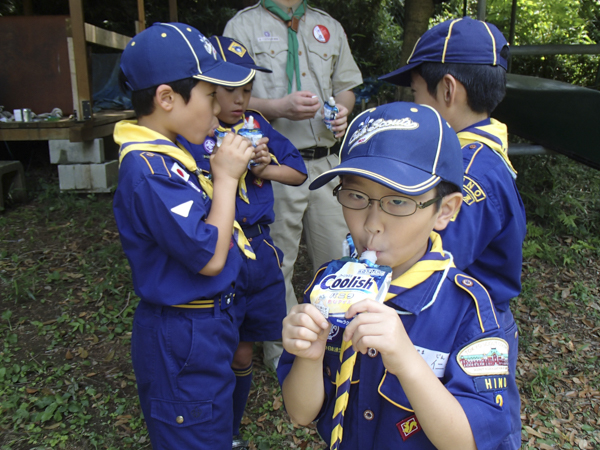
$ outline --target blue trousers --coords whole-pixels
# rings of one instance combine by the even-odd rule
[[[227,450],[231,448],[232,437],[234,374],[231,367],[234,352],[238,344],[238,330],[229,311],[218,306],[205,309],[189,309],[159,306],[140,301],[134,317],[132,340],[132,360],[138,388],[138,393],[152,445],[154,450]]]

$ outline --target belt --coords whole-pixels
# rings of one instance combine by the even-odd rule
[[[246,227],[242,226],[242,229],[246,238],[250,239],[256,237],[260,235],[265,231],[268,230],[268,225],[264,225],[256,224],[255,225]]]
[[[327,147],[311,147],[313,148],[299,149],[299,152],[304,160],[314,160],[322,158],[331,154],[338,154],[338,151],[335,149],[331,149]]]
[[[219,306],[223,303],[228,306],[221,308],[226,310],[231,304],[236,293],[227,293],[218,298],[214,299],[206,299],[194,300],[186,304],[176,305],[170,305],[177,308],[200,309],[214,309],[215,306]]]

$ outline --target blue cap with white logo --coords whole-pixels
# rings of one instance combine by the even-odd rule
[[[406,65],[378,78],[394,84],[404,86],[410,86],[411,79],[409,71],[426,62],[466,64],[500,66],[507,70],[508,51],[502,52],[504,48],[508,49],[508,43],[497,27],[489,23],[465,17],[443,22],[426,31],[416,43],[412,53],[408,59]]]
[[[406,195],[417,196],[430,190],[442,181],[449,182],[461,189],[464,175],[461,147],[455,132],[436,110],[428,106],[405,102],[394,102],[367,110],[358,116],[352,121],[341,148],[339,165],[316,178],[308,188],[312,190],[319,188],[337,176],[344,175],[353,175],[366,178]]]
[[[120,66],[127,79],[127,85],[131,90],[136,91],[188,78],[194,78],[219,85],[230,86],[243,86],[252,80],[255,74],[254,70],[226,62],[218,54],[209,40],[196,29],[188,25],[180,23],[156,23],[134,37],[127,45],[122,55]]]

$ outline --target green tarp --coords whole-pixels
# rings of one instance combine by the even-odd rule
[[[600,170],[600,92],[594,90],[557,81],[520,75],[508,74],[506,97],[491,115],[506,124],[510,133],[526,139]]]

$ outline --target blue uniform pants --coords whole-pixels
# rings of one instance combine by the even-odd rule
[[[226,450],[231,448],[232,436],[233,408],[232,396],[235,385],[235,377],[231,367],[234,352],[238,343],[238,331],[228,310],[221,308],[217,299],[215,308],[193,309],[159,306],[140,301],[134,316],[132,339],[132,360],[138,388],[138,393],[151,441],[154,450]]]
[[[246,259],[243,264],[236,285],[235,314],[240,333],[240,341],[251,342],[274,341],[282,338],[282,321],[286,315],[286,299],[285,283],[281,267],[284,256],[280,249],[275,246],[269,234],[269,226],[261,226],[261,233],[248,239],[256,256],[256,260]]]

